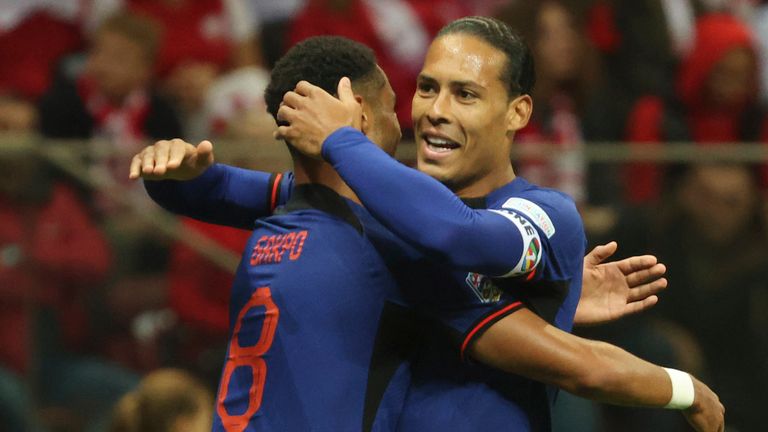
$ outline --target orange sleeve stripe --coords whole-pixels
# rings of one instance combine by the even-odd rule
[[[282,173],[277,173],[273,182],[272,187],[270,202],[270,212],[274,211],[276,207],[278,196],[278,192],[283,175]]]
[[[462,344],[460,354],[462,361],[465,359],[465,351],[471,341],[474,339],[475,335],[489,323],[494,321],[506,314],[522,306],[522,302],[516,301],[493,313],[485,318],[470,331],[465,338]]]

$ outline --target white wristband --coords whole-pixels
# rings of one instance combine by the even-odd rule
[[[689,374],[675,369],[668,368],[664,368],[670,378],[672,386],[672,398],[664,408],[681,410],[689,408],[693,404],[695,395],[693,381]]]

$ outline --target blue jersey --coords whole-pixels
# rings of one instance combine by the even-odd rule
[[[489,327],[520,308],[526,307],[550,323],[570,332],[581,289],[583,257],[586,242],[582,223],[573,201],[562,193],[538,187],[518,177],[490,192],[483,205],[469,207],[439,181],[396,162],[358,131],[351,128],[340,128],[323,142],[322,155],[335,169],[374,217],[402,239],[422,251],[432,264],[423,266],[421,272],[413,271],[410,292],[418,296],[422,312],[427,318],[427,336],[412,367],[413,380],[399,426],[403,431],[486,430],[546,431],[550,429],[549,408],[557,393],[540,383],[473,363],[465,355],[467,349]]]
[[[572,201],[561,193],[533,185],[518,177],[513,182],[491,193],[488,197],[467,202],[474,207],[492,209],[509,214],[514,225],[536,229],[523,258],[530,263],[531,269],[524,268],[525,264],[509,277],[491,277],[473,272],[461,271],[438,265],[426,266],[421,274],[413,273],[416,285],[426,288],[420,291],[419,309],[427,319],[429,330],[412,363],[412,381],[398,430],[419,432],[452,430],[469,431],[505,430],[510,431],[550,431],[550,408],[555,398],[556,390],[524,377],[501,372],[472,361],[466,354],[468,347],[487,329],[499,320],[523,307],[528,308],[550,323],[566,331],[571,331],[576,307],[580,296],[585,239],[580,219]]]
[[[279,214],[258,221],[241,260],[232,290],[230,311],[231,335],[216,402],[213,431],[334,431],[393,430],[408,384],[408,370],[403,365],[404,355],[398,346],[409,326],[404,326],[408,313],[386,264],[372,246],[364,232],[359,217],[360,207],[320,185],[303,185],[295,187],[290,201]],[[379,406],[386,407],[380,416],[376,416]]]

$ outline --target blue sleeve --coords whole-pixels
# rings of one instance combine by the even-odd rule
[[[322,152],[324,159],[331,163],[348,185],[352,188],[369,211],[388,228],[423,251],[432,259],[441,261],[457,269],[477,272],[490,275],[505,275],[520,265],[526,243],[523,233],[509,222],[515,215],[485,210],[474,210],[468,207],[450,190],[433,178],[401,164],[381,150],[360,132],[352,128],[341,128],[329,136],[323,144]]]
[[[284,204],[288,199],[293,181],[293,173],[268,173],[238,168],[220,164],[214,164],[202,175],[192,180],[186,181],[163,180],[159,181],[145,181],[144,185],[150,197],[163,208],[175,214],[186,216],[205,222],[251,230],[255,219],[271,215],[275,207]]]

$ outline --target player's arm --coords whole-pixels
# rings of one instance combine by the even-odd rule
[[[338,87],[341,100],[306,82],[300,82],[296,91],[287,93],[277,117],[291,125],[278,127],[277,135],[288,140],[294,147],[311,156],[318,155],[322,146],[322,157],[331,164],[374,216],[397,235],[421,249],[429,256],[458,269],[493,275],[506,275],[514,272],[529,245],[532,235],[527,223],[517,215],[470,209],[450,190],[433,178],[401,164],[375,145],[363,134],[354,128],[337,126],[357,123],[352,112],[357,104],[347,78],[343,79]],[[327,118],[341,112],[342,119]]]
[[[213,146],[209,141],[203,141],[196,147],[179,139],[159,141],[138,153],[132,160],[129,177],[133,179],[143,178],[145,187],[151,198],[168,211],[211,223],[247,229],[251,229],[255,219],[270,215],[276,206],[282,204],[287,200],[292,184],[292,174],[277,174],[248,170],[214,163]]]
[[[696,379],[675,371],[670,373],[663,368],[643,360],[615,346],[574,336],[547,323],[528,309],[523,308],[503,318],[488,328],[469,345],[469,354],[478,361],[502,370],[556,386],[582,397],[613,404],[652,407],[667,407],[681,409],[687,419],[696,430],[704,432],[722,431],[724,427],[724,409],[717,396],[707,386]]]
[[[534,238],[541,242],[533,224],[519,213],[472,209],[464,204],[455,194],[441,183],[425,174],[401,164],[376,146],[363,133],[351,128],[344,128],[333,133],[326,141],[323,148],[323,157],[332,164],[338,173],[355,192],[365,207],[388,228],[407,241],[425,251],[427,255],[458,269],[493,275],[504,275],[514,271],[522,259],[526,248]]]

